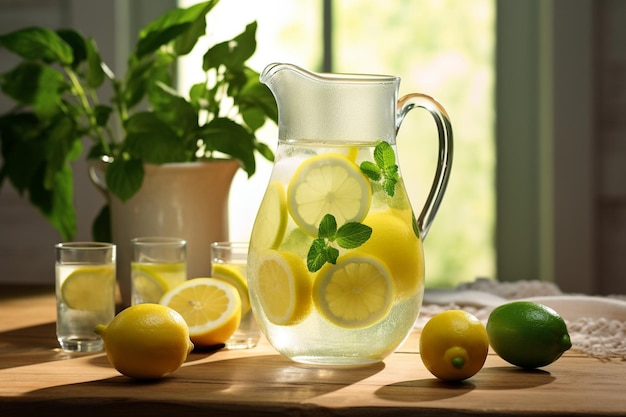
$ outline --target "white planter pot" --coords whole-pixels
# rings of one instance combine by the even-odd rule
[[[224,160],[207,162],[177,163],[158,165],[146,164],[144,180],[141,188],[131,199],[123,203],[108,191],[102,179],[103,175],[94,168],[90,169],[90,176],[95,185],[103,191],[109,203],[111,212],[112,240],[117,246],[117,274],[123,305],[128,307],[131,298],[130,275],[131,248],[130,241],[133,237],[148,236],[167,236],[184,238],[187,242],[188,278],[209,276],[211,271],[210,247],[211,241],[228,241],[228,196],[233,177],[240,165],[235,161]]]

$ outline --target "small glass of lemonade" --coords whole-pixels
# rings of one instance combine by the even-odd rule
[[[173,237],[139,237],[131,239],[133,255],[131,265],[131,277],[132,297],[131,301],[133,305],[143,303],[158,303],[164,294],[187,279],[186,243],[184,239]]]
[[[56,244],[55,280],[57,307],[57,338],[62,349],[67,351],[84,352],[103,350],[103,341],[94,331],[94,327],[99,324],[107,324],[115,317],[115,299],[116,277],[115,269],[116,253],[116,246],[110,243],[88,242],[70,242]]]

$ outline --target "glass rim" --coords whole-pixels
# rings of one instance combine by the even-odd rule
[[[109,249],[117,247],[114,243],[106,242],[79,241],[77,242],[60,242],[55,244],[55,248],[59,249],[74,250],[94,250]]]
[[[143,236],[130,239],[131,245],[138,246],[179,246],[181,247],[186,246],[187,242],[185,239],[176,237],[160,236]]]
[[[213,248],[241,248],[248,247],[249,243],[248,242],[238,241],[215,241],[217,242],[212,242],[210,246]]]

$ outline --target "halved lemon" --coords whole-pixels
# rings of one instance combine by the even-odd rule
[[[61,288],[61,295],[64,302],[70,309],[87,310],[103,310],[109,308],[112,299],[114,299],[114,286],[110,282],[115,280],[114,266],[84,266],[73,271],[63,282]]]
[[[146,264],[133,262],[131,265],[131,270],[132,284],[134,292],[139,298],[138,302],[158,303],[161,298],[172,286],[163,275],[176,273],[185,274],[184,267],[184,263],[159,264]]]
[[[190,340],[197,346],[210,346],[223,343],[233,335],[239,325],[241,317],[241,301],[238,290],[229,283],[213,278],[195,278],[186,281],[166,293],[160,301],[160,304],[170,307],[182,315],[189,327]]]
[[[269,184],[260,206],[254,226],[253,232],[251,236],[251,245],[260,250],[275,249],[281,244],[284,236],[287,224],[287,218],[286,197],[284,187],[279,181],[272,181]]]
[[[250,310],[250,305],[247,280],[243,274],[234,267],[222,264],[214,263],[212,267],[212,274],[213,278],[219,279],[229,283],[235,287],[238,291],[241,299],[241,303],[242,317]],[[245,265],[241,265],[242,268],[245,268]]]
[[[388,314],[394,299],[394,286],[390,271],[383,263],[376,258],[361,254],[352,253],[340,257],[335,265],[327,264],[319,271],[315,280],[313,290],[313,301],[320,314],[334,324],[343,328],[364,328],[376,324]]]
[[[269,251],[260,257],[256,274],[256,289],[262,309],[269,321],[277,325],[293,325],[299,323],[307,317],[311,309],[311,278],[303,259],[294,254],[289,252]]]
[[[372,194],[369,180],[361,172],[358,166],[347,157],[336,153],[317,155],[307,159],[298,167],[289,184],[287,194],[289,212],[298,226],[311,235],[317,236],[320,221],[327,213],[334,216],[339,226],[352,221],[361,222],[368,212],[371,204]]]

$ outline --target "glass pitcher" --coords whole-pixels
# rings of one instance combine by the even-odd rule
[[[381,361],[398,347],[410,333],[421,307],[424,289],[424,258],[422,244],[441,201],[449,178],[452,156],[452,130],[446,111],[433,98],[420,94],[409,94],[398,100],[400,77],[377,75],[328,74],[313,73],[289,64],[270,64],[261,75],[261,81],[268,86],[278,103],[279,138],[273,170],[251,233],[248,260],[248,277],[252,309],[265,336],[277,351],[296,362],[323,365],[365,365]],[[415,217],[406,192],[396,149],[396,134],[406,114],[418,106],[432,113],[438,130],[439,142],[438,163],[432,187],[419,217]]]

